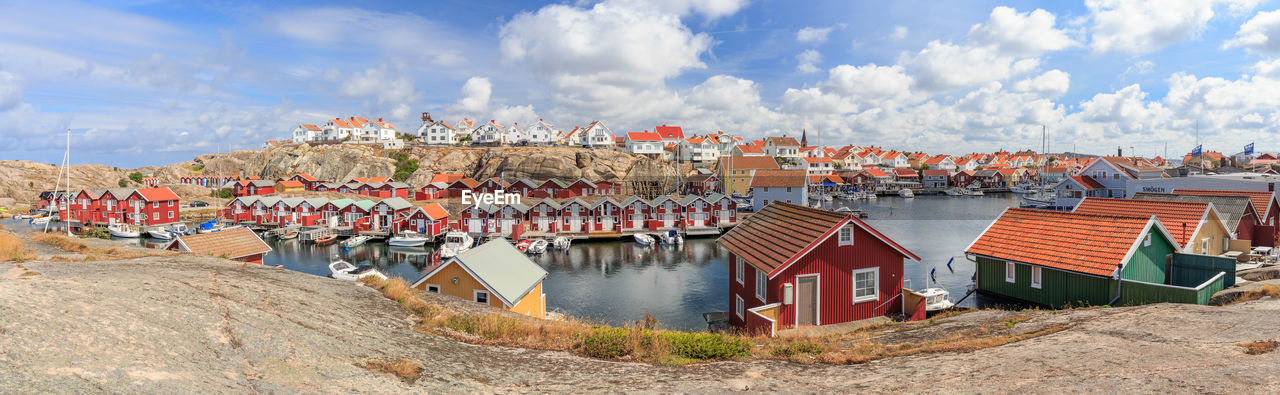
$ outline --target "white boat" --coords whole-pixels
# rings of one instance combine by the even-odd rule
[[[446,233],[444,241],[440,249],[441,257],[446,259],[451,258],[471,248],[474,239],[465,232],[453,231]]]
[[[572,239],[566,236],[558,236],[553,240],[552,244],[554,248],[561,249],[568,249],[572,243]]]
[[[683,244],[684,238],[675,230],[668,230],[667,232],[659,234],[659,235],[664,245],[679,245]]]
[[[984,196],[983,192],[979,190],[970,188],[971,189],[967,189],[968,194],[972,196]]]
[[[356,266],[343,260],[337,260],[329,263],[330,277],[340,280],[353,281],[359,280],[360,278],[372,276],[385,280],[388,277],[370,265],[366,265]]]
[[[387,243],[389,246],[412,247],[416,247],[423,246],[429,239],[426,235],[412,231],[405,231],[388,239]]]
[[[648,246],[653,245],[654,241],[653,237],[649,235],[641,233],[638,233],[633,235],[634,240],[639,244],[644,246]]]
[[[866,194],[866,198],[870,200],[872,200],[877,199],[877,195],[873,192],[865,192]]]
[[[904,198],[913,198],[914,194],[912,190],[908,188],[903,188],[898,191],[899,195],[900,196]]]
[[[958,188],[953,188],[947,189],[944,193],[949,196],[968,196],[968,191],[962,188]]]
[[[349,238],[339,243],[343,247],[350,248],[360,246],[372,238],[370,236],[362,235],[358,235]]]
[[[289,232],[281,233],[276,236],[280,240],[289,240],[298,238],[299,232],[295,231],[291,231]]]
[[[538,240],[533,240],[530,246],[526,251],[530,254],[540,254],[544,252],[549,244],[547,240],[543,239],[536,239]]]
[[[1020,194],[1028,194],[1036,192],[1036,190],[1029,186],[1019,185],[1015,185],[1010,188],[1010,192]]]
[[[140,233],[138,229],[132,227],[126,224],[117,224],[108,226],[108,231],[112,237],[127,238],[136,238],[140,237]]]
[[[173,239],[174,235],[166,229],[159,229],[155,230],[148,230],[147,232],[148,236],[154,239],[163,240],[169,240]]]
[[[926,312],[932,312],[945,310],[954,306],[954,303],[950,299],[950,295],[948,291],[942,288],[927,288],[919,292],[919,293],[925,296],[925,308]]]
[[[48,216],[44,217],[34,218],[30,220],[31,225],[32,224],[46,224],[50,222],[52,218],[51,216]]]

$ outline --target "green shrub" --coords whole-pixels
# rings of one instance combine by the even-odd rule
[[[628,331],[622,328],[594,328],[581,343],[581,352],[585,355],[597,358],[616,358],[631,354],[633,351],[628,338]]]
[[[708,333],[665,332],[664,334],[676,355],[686,358],[700,360],[716,360],[731,359],[736,357],[748,355],[752,344],[744,338]]]
[[[407,153],[402,151],[398,151],[389,155],[389,157],[396,160],[396,169],[392,178],[396,181],[403,182],[409,178],[419,167],[418,161],[409,157]]]
[[[128,186],[128,180],[123,178],[118,181],[118,186],[123,188]]]
[[[799,341],[789,342],[775,346],[770,350],[770,354],[775,357],[784,358],[790,358],[798,355],[807,354],[819,354],[824,351],[822,346],[807,340],[797,340]]]
[[[104,228],[90,227],[84,227],[80,233],[81,238],[86,238],[110,239],[110,234],[108,230]]]
[[[211,196],[223,199],[230,199],[234,197],[233,191],[227,187],[223,189],[218,189],[211,192]]]
[[[144,178],[144,175],[138,172],[134,172],[130,174],[129,173],[128,178],[136,183],[141,183],[143,178]]]

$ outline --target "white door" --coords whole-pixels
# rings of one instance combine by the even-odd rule
[[[483,228],[484,220],[481,218],[469,218],[468,221],[468,232],[482,232]]]
[[[606,231],[612,230],[614,225],[613,217],[610,215],[604,215],[601,219],[602,229]]]
[[[516,223],[515,219],[502,219],[498,221],[501,232],[504,236],[510,234],[512,228]]]
[[[633,214],[631,217],[631,228],[642,228],[644,225],[644,214]]]
[[[675,219],[676,215],[668,213],[669,214],[663,214],[663,226],[666,227],[670,227],[674,226]]]
[[[705,226],[705,219],[707,213],[698,212],[690,214],[693,226]]]
[[[551,218],[547,217],[536,217],[535,220],[535,226],[537,230],[544,231],[550,231]]]
[[[575,232],[580,230],[582,221],[581,217],[576,215],[569,216],[568,231]]]
[[[733,212],[729,210],[720,210],[718,214],[719,222],[724,223],[728,223],[732,217]]]

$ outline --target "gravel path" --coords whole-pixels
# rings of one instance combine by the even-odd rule
[[[169,256],[105,262],[52,262],[0,263],[0,392],[398,392],[481,391],[485,392],[678,391],[701,392],[743,390],[819,392],[883,391],[908,392],[1059,392],[1064,391],[1277,392],[1279,385],[1280,352],[1250,356],[1234,343],[1280,338],[1280,301],[1265,300],[1224,307],[1167,305],[1061,313],[1041,312],[1019,326],[1035,327],[1070,321],[1074,326],[1058,333],[970,353],[942,353],[890,359],[854,366],[805,365],[778,361],[729,362],[680,367],[664,367],[594,360],[560,353],[471,345],[413,331],[409,314],[373,290],[351,283],[255,265],[244,266],[211,257]],[[412,384],[356,366],[366,360],[408,357],[427,368],[422,377]],[[1004,319],[1006,312],[965,314],[920,331],[940,331],[988,316]]]

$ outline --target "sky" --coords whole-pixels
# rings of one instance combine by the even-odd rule
[[[1254,141],[1259,151],[1280,151],[1280,5],[1258,0],[915,1],[625,0],[558,2],[451,1],[275,2],[61,1],[0,1],[7,22],[0,25],[0,158],[60,162],[67,128],[72,131],[72,162],[134,167],[188,160],[201,153],[260,148],[265,140],[288,139],[294,126],[339,117],[383,118],[404,131],[417,130],[422,111],[450,123],[463,119],[528,124],[543,119],[562,131],[600,119],[617,134],[665,125],[682,125],[688,134],[722,131],[749,138],[807,132],[810,142],[833,146],[852,144],[945,154],[1040,148],[1042,131],[1048,131],[1050,151],[1166,155],[1180,157],[1201,141],[1205,149],[1233,153]]]

